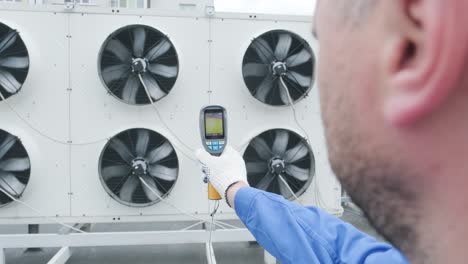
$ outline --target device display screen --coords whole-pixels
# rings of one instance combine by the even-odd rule
[[[208,111],[206,112],[205,113],[205,138],[208,139],[223,139],[224,137],[224,119],[223,112],[221,111]]]

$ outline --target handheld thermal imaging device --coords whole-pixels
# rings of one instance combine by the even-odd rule
[[[225,108],[221,106],[207,106],[201,110],[200,117],[201,140],[204,147],[207,152],[214,156],[220,156],[223,152],[227,143],[227,116]],[[209,183],[208,190],[208,195],[210,200],[220,200],[222,199],[218,192]]]

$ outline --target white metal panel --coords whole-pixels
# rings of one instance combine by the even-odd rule
[[[209,18],[197,18],[198,12],[183,12],[187,17],[164,15],[162,11],[134,10],[121,10],[118,15],[107,9],[78,9],[84,13],[61,13],[58,7],[50,7],[51,12],[44,9],[37,12],[0,11],[0,21],[19,29],[31,56],[30,74],[22,91],[8,100],[22,116],[28,119],[28,124],[22,123],[4,104],[0,103],[0,128],[20,136],[31,157],[32,167],[31,181],[21,199],[49,216],[56,216],[65,222],[126,222],[188,220],[164,202],[145,208],[130,208],[115,201],[106,193],[99,180],[98,167],[99,158],[107,139],[128,128],[148,128],[162,134],[175,145],[179,160],[179,179],[167,200],[186,211],[207,216],[209,206],[206,197],[206,185],[201,183],[198,164],[181,153],[192,154],[176,139],[173,133],[193,149],[201,147],[198,125],[199,109],[208,103],[225,105],[229,113],[230,144],[243,151],[251,139],[269,129],[285,128],[304,135],[293,121],[291,109],[264,105],[251,96],[242,79],[242,59],[251,39],[273,29],[286,29],[301,35],[317,50],[317,45],[311,37],[309,19],[304,17],[278,16],[273,21],[273,16],[241,14],[218,14],[209,24]],[[177,50],[180,66],[179,78],[170,94],[156,104],[170,130],[166,129],[150,106],[130,106],[109,95],[98,76],[98,58],[101,47],[108,35],[120,28],[132,24],[143,24],[151,26],[168,35]],[[316,161],[318,185],[330,212],[340,214],[340,188],[328,164],[319,107],[318,92],[314,86],[309,97],[296,104],[300,121],[308,132]],[[0,209],[0,223],[52,222],[49,219],[37,218],[34,212],[15,203]],[[315,181],[301,199],[306,204],[315,204]],[[45,135],[63,141],[72,140],[73,146],[52,142],[31,129],[29,124]],[[219,219],[237,218],[233,212],[222,203]]]
[[[64,144],[55,143],[42,135],[66,142],[68,138],[68,77],[67,16],[63,14],[19,12],[0,11],[0,22],[18,30],[28,49],[30,57],[30,65],[28,77],[20,93],[11,97],[7,101],[27,122],[23,122],[7,106],[5,102],[0,102],[0,128],[20,137],[30,157],[32,166],[31,177],[21,200],[39,209],[48,216],[63,216],[69,215],[69,147]],[[37,215],[29,209],[16,203],[12,203],[0,210],[0,222],[15,222],[6,218],[30,217]],[[30,127],[40,131],[41,135]]]
[[[71,104],[72,137],[74,142],[87,142],[114,136],[124,130],[132,128],[148,128],[165,136],[176,148],[180,167],[178,180],[168,199],[171,203],[191,213],[207,213],[208,205],[200,178],[198,164],[183,155],[182,151],[190,155],[194,155],[173,137],[172,132],[193,149],[201,146],[198,125],[198,114],[202,106],[208,103],[207,89],[208,85],[208,23],[207,19],[189,18],[150,17],[99,15],[71,15],[71,27],[72,43],[71,47],[72,83],[73,90]],[[132,106],[121,102],[107,92],[98,74],[98,56],[102,45],[107,37],[117,29],[130,24],[142,24],[151,26],[168,35],[175,46],[179,59],[180,68],[178,80],[169,95],[155,104],[171,131],[168,131],[158,118],[152,106]],[[98,144],[72,147],[72,181],[73,185],[72,208],[73,216],[109,216],[109,219],[118,216],[146,216],[145,219],[151,220],[153,216],[168,214],[180,214],[176,210],[163,203],[144,208],[132,208],[114,201],[105,191],[99,179],[98,168],[99,158],[106,141],[100,141]]]

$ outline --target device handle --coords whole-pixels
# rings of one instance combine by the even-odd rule
[[[208,183],[208,199],[211,200],[221,200],[222,198],[221,196],[217,191],[212,185],[211,183]]]

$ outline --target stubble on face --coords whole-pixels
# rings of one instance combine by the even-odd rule
[[[360,116],[353,116],[352,103],[345,98],[336,95],[331,98],[324,98],[323,114],[330,160],[332,168],[345,189],[357,205],[364,211],[370,222],[386,239],[409,255],[421,255],[416,246],[418,241],[417,228],[420,217],[418,206],[418,195],[413,183],[408,180],[412,178],[414,172],[397,156],[387,152],[388,146],[374,142],[370,135],[360,131],[357,126],[361,122],[356,120]]]

